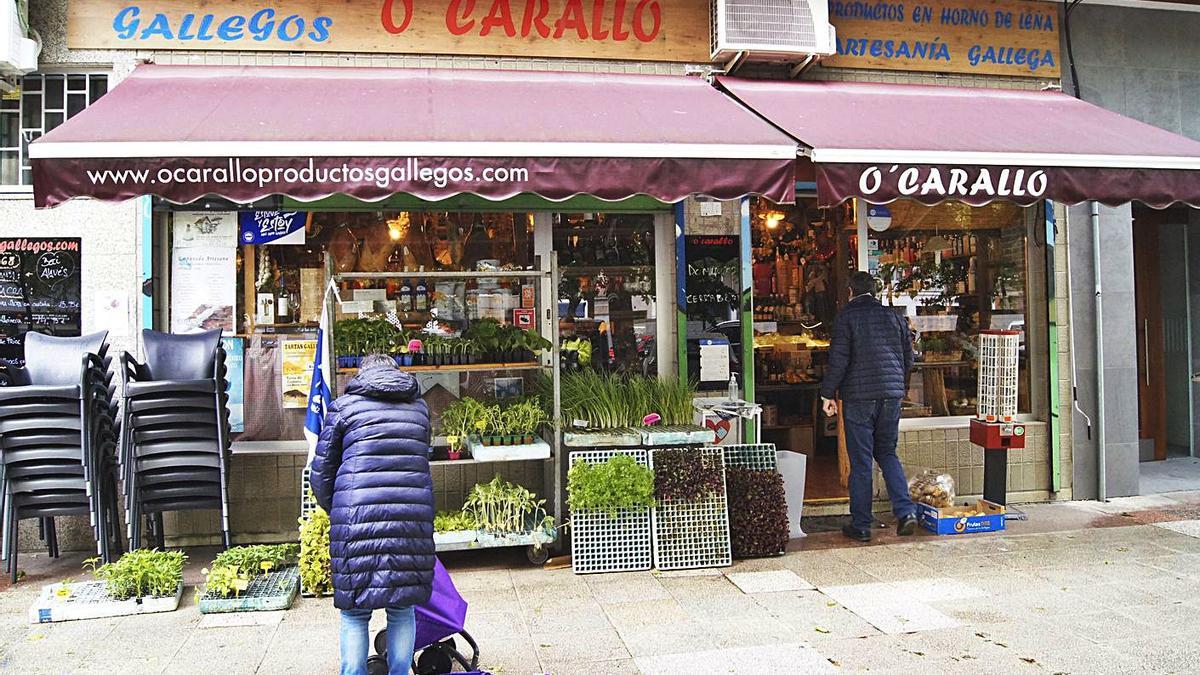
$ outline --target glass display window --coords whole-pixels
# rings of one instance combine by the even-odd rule
[[[558,314],[563,347],[562,356],[565,368],[582,368],[652,375],[657,373],[657,332],[658,306],[656,297],[654,216],[647,214],[560,214],[556,216],[553,231],[554,249],[558,256],[560,274]]]

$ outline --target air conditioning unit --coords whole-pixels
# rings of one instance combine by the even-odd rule
[[[39,48],[35,41],[27,38],[22,19],[18,12],[17,3],[13,0],[0,0],[0,75],[5,76],[23,75],[36,69]]]
[[[836,51],[835,28],[830,24],[827,0],[712,0],[711,51],[713,61],[723,61],[743,52],[751,59],[779,61],[798,61],[814,55],[829,55]]]

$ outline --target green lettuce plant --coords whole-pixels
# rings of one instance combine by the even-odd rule
[[[597,464],[578,462],[572,466],[568,474],[568,504],[571,511],[601,511],[614,518],[620,509],[648,508],[654,505],[654,475],[651,469],[641,465],[628,455],[617,455],[602,463]]]

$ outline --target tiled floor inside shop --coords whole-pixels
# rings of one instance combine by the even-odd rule
[[[484,666],[496,673],[650,674],[872,672],[905,673],[1085,673],[1196,672],[1200,667],[1200,630],[1193,618],[1200,612],[1200,492],[1157,497],[1028,507],[1029,521],[1012,523],[1007,533],[964,537],[879,538],[871,546],[849,545],[835,533],[814,533],[787,556],[739,562],[722,570],[577,576],[568,569],[531,568],[521,554],[462,554],[443,558],[469,603],[468,629],[480,643]],[[53,563],[28,558],[30,578],[0,593],[0,671],[19,673],[333,673],[337,662],[337,616],[329,600],[300,599],[289,612],[201,616],[187,593],[182,609],[166,614],[43,625],[27,624],[26,613],[41,584],[77,574],[78,556]],[[193,550],[186,581],[194,584],[211,550]]]

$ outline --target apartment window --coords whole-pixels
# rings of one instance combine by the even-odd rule
[[[0,186],[31,186],[31,171],[28,158],[28,144],[81,111],[108,91],[108,74],[56,73],[52,74],[31,74],[22,78],[19,90],[0,95]]]

